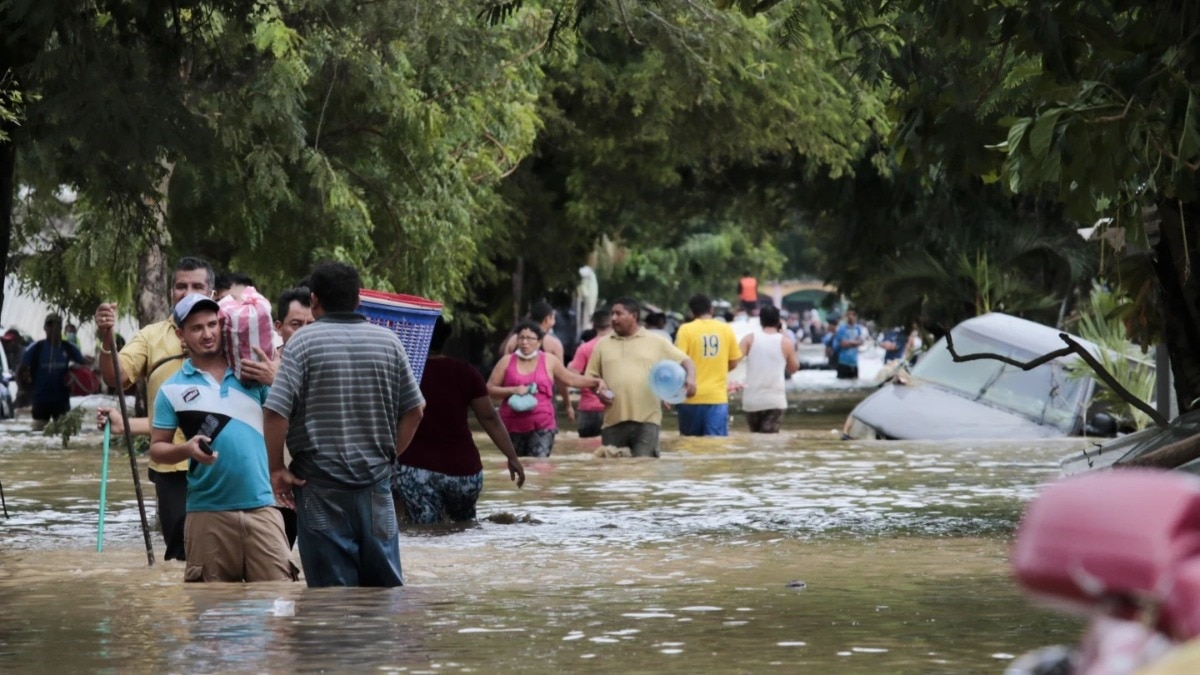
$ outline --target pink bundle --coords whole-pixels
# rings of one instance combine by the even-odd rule
[[[222,332],[227,361],[237,377],[241,380],[242,374],[241,364],[245,361],[259,361],[258,357],[253,351],[252,347],[257,347],[265,353],[268,359],[274,359],[274,335],[272,326],[270,302],[262,296],[252,287],[246,287],[239,300],[230,294],[219,301]]]

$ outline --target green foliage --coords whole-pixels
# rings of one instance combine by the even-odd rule
[[[882,279],[886,286],[882,291],[899,316],[931,316],[948,326],[970,317],[995,311],[1041,318],[1048,323],[1058,323],[1057,315],[1063,302],[1062,286],[1057,286],[1058,293],[1050,292],[1055,286],[1042,277],[1049,270],[1066,270],[1064,277],[1071,285],[1086,277],[1084,261],[1081,256],[1072,254],[1071,241],[1060,237],[1038,236],[1026,231],[1020,231],[988,242],[977,238],[975,250],[951,249],[943,259],[926,252],[915,252],[897,261]]]
[[[781,270],[775,237],[781,224],[796,220],[789,196],[796,178],[776,168],[780,162],[806,157],[800,181],[813,176],[848,176],[871,149],[869,140],[887,126],[880,97],[855,77],[834,45],[828,22],[812,26],[810,47],[802,53],[777,46],[770,22],[714,10],[701,3],[671,0],[659,3],[624,2],[563,3],[576,30],[559,34],[560,44],[547,64],[547,81],[537,114],[545,121],[531,158],[501,187],[511,225],[494,246],[496,270],[513,270],[522,256],[533,293],[574,288],[577,267],[602,239],[613,240],[633,253],[602,279],[602,295],[628,290],[672,307],[699,290],[721,296],[746,263],[774,272]],[[507,280],[495,287],[492,306],[510,306]],[[730,260],[717,262],[708,252],[741,250]],[[529,255],[552,241],[555,256]],[[704,259],[704,272],[694,273],[694,259]]]
[[[61,416],[48,422],[43,429],[43,436],[49,437],[60,436],[63,449],[67,448],[71,437],[82,432],[83,423],[86,411],[82,406],[78,406]]]
[[[20,124],[23,115],[24,95],[12,76],[11,71],[0,72],[0,142],[4,142],[11,138],[7,130]]]
[[[1077,321],[1071,328],[1073,332],[1103,348],[1098,358],[1102,366],[1128,391],[1145,402],[1153,402],[1156,383],[1156,372],[1143,353],[1128,341],[1124,317],[1132,307],[1130,300],[1098,285],[1093,288],[1087,303],[1083,305]],[[1122,399],[1099,379],[1096,398],[1117,417],[1121,425],[1138,429],[1146,428],[1152,422],[1145,413]]]
[[[679,309],[686,307],[688,298],[697,293],[704,293],[715,299],[733,300],[737,281],[746,269],[763,279],[776,278],[782,269],[785,259],[769,240],[756,241],[747,231],[736,223],[726,222],[714,226],[705,222],[696,222],[660,245],[624,250],[601,261],[600,276],[602,293],[609,298],[630,295],[666,308]]]
[[[128,302],[138,275],[137,256],[154,232],[158,209],[165,209],[171,253],[208,256],[218,267],[250,273],[267,292],[294,284],[318,259],[335,258],[359,265],[368,286],[428,295],[452,302],[465,299],[503,205],[496,196],[496,184],[528,155],[541,123],[534,113],[543,72],[534,58],[546,25],[538,11],[498,30],[476,24],[460,2],[417,7],[398,1],[348,8],[340,2],[200,3],[192,12],[150,7],[130,25],[119,4],[99,3],[77,16],[47,8],[50,37],[26,79],[43,95],[30,114],[28,161],[19,179],[26,186],[16,242],[19,275],[58,306],[91,311],[99,297]],[[66,206],[56,196],[63,181],[79,191],[79,200]],[[45,227],[48,216],[73,218],[73,226],[53,230]],[[161,201],[155,192],[163,177],[169,178],[169,199]]]
[[[1166,341],[1172,353],[1177,397],[1191,402],[1200,390],[1200,359],[1194,347],[1200,339],[1200,281],[1191,271],[1191,261],[1200,255],[1200,197],[1196,173],[1200,166],[1200,112],[1194,75],[1200,65],[1200,45],[1193,39],[1200,20],[1200,4],[1170,0],[1040,0],[1003,4],[988,0],[882,3],[871,0],[819,0],[840,17],[838,39],[849,45],[872,41],[889,49],[864,50],[858,71],[892,84],[891,112],[898,121],[892,140],[903,164],[982,179],[1028,201],[1061,204],[1065,226],[1089,225],[1104,216],[1123,232],[1124,245],[1106,258],[1102,273],[1134,304],[1125,324],[1140,344]],[[810,3],[794,2],[791,11]]]

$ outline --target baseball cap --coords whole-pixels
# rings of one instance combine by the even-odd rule
[[[192,293],[187,295],[176,304],[173,313],[173,318],[174,322],[177,327],[182,327],[187,318],[198,309],[209,309],[213,311],[219,311],[220,307],[217,302],[202,294],[196,293]]]

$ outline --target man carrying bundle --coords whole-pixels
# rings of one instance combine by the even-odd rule
[[[282,518],[274,506],[262,428],[263,406],[268,388],[260,384],[244,385],[229,367],[222,346],[218,303],[203,294],[188,294],[175,307],[173,314],[177,333],[189,356],[176,374],[162,384],[157,396],[151,434],[150,458],[164,464],[187,462],[187,517],[185,525],[186,581],[224,582],[294,580]],[[177,428],[188,439],[180,444],[174,441]]]

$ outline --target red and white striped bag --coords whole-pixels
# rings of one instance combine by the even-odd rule
[[[268,359],[274,359],[273,332],[270,302],[256,291],[253,287],[246,287],[239,301],[230,294],[219,300],[222,335],[227,361],[237,377],[241,380],[242,374],[241,365],[243,361],[259,361],[258,357],[251,348],[257,346],[266,354]]]

